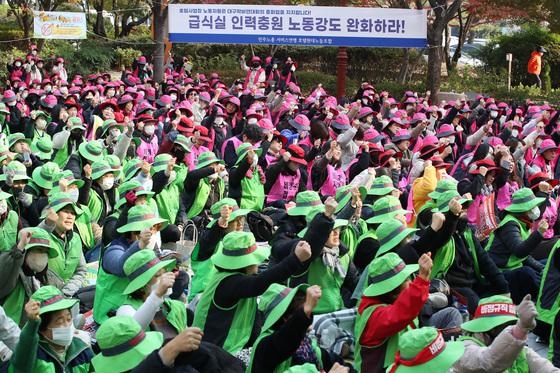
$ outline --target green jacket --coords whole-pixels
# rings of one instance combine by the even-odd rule
[[[91,361],[94,355],[90,347],[84,343],[81,339],[74,337],[66,352],[65,361],[60,361],[58,356],[50,347],[49,343],[40,338],[39,330],[40,322],[33,320],[26,323],[21,332],[20,339],[9,364],[8,373],[85,373],[94,371]]]

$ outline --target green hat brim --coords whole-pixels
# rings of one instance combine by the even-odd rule
[[[401,209],[398,210],[394,211],[385,214],[374,216],[366,220],[367,225],[368,224],[379,224],[385,221],[385,220],[394,218],[395,216],[399,214],[404,215],[411,213],[412,213],[412,211]]]
[[[384,196],[390,193],[395,190],[397,190],[397,188],[393,187],[386,187],[384,188],[377,188],[375,189],[371,188],[367,191],[367,195],[380,196]]]
[[[44,247],[48,248],[48,255],[49,259],[55,258],[59,256],[59,253],[52,247],[39,244],[27,244],[24,249],[27,251],[36,248]]]
[[[338,205],[335,211],[335,214],[339,213],[350,201],[352,197],[352,193],[348,192],[338,203]],[[360,186],[358,189],[360,193],[362,202],[364,200],[367,194],[367,189],[366,191],[365,187]]]
[[[86,147],[87,143],[88,142],[83,142],[79,145],[78,150],[79,154],[88,160],[92,162],[100,161],[104,159],[103,154],[96,156],[88,152]]]
[[[518,320],[518,318],[514,316],[508,315],[504,315],[502,316],[497,316],[479,317],[466,322],[461,325],[461,328],[467,332],[476,333],[486,332],[494,328],[503,324]]]
[[[138,222],[130,223],[129,223],[118,228],[117,231],[119,233],[132,232],[137,231],[141,231],[147,228],[149,228],[157,224],[163,223],[167,222],[167,220],[162,218],[154,218],[146,220]]]
[[[58,205],[57,206],[53,208],[55,212],[58,212],[64,208],[65,206],[70,205],[72,206],[76,214],[77,215],[81,215],[84,211],[75,204],[76,203],[70,202],[65,202],[65,203]],[[44,210],[43,214],[41,215],[41,219],[43,219],[46,217],[49,205]]]
[[[94,173],[92,173],[91,179],[94,180],[96,180],[109,173],[113,173],[114,174],[118,172],[118,170],[115,170],[111,168],[110,168]]]
[[[208,166],[215,163],[219,163],[223,165],[225,164],[224,161],[217,158],[215,159],[213,159],[202,162],[197,164],[196,168],[197,170]]]
[[[348,220],[342,219],[335,219],[335,222],[333,228],[332,227],[333,230],[339,228],[348,226],[349,222]],[[296,235],[300,238],[303,238],[305,235],[308,229],[307,227],[303,229]]]
[[[429,192],[428,197],[431,198],[433,200],[437,200],[440,196],[442,193],[434,191],[430,193]]]
[[[45,313],[57,311],[71,308],[79,302],[79,300],[77,299],[68,299],[64,299],[59,301],[40,308],[40,315],[43,315]]]
[[[146,285],[160,269],[164,268],[169,270],[173,268],[176,263],[176,259],[171,259],[167,260],[161,261],[141,274],[129,283],[123,292],[123,294],[130,294]]]
[[[425,363],[414,366],[399,365],[395,371],[395,373],[414,373],[437,372],[446,372],[463,356],[465,347],[463,342],[459,341],[454,342],[446,342],[445,349],[434,358]],[[391,369],[392,365],[388,370],[389,371]]]
[[[3,200],[5,200],[11,197],[12,195],[3,191],[0,190],[0,201]]]
[[[253,210],[249,209],[237,209],[231,213],[228,223],[230,223],[234,220],[240,216],[245,216]],[[206,228],[210,228],[216,223],[218,219],[213,219],[207,224]]]
[[[319,205],[313,206],[300,207],[302,206],[296,206],[288,210],[287,214],[290,216],[306,216],[312,211],[317,210],[317,212],[324,212],[325,208],[323,204]]]
[[[18,138],[11,141],[9,141],[8,147],[9,151],[17,142],[22,141],[23,141],[29,144],[31,143],[31,140],[27,138]]]
[[[104,136],[107,132],[110,129],[114,128],[118,128],[121,132],[121,134],[124,130],[124,125],[117,123],[107,126],[104,130],[103,128],[101,136]]]
[[[31,180],[31,178],[27,176],[27,174],[25,175],[15,175],[13,179],[14,181],[27,180]],[[1,176],[0,174],[0,181],[5,181],[6,179],[6,174],[2,174]]]
[[[160,165],[162,166],[151,167],[150,169],[150,173],[152,176],[156,173],[163,171],[167,169],[167,165]],[[175,165],[174,167],[174,171],[179,171],[180,167],[179,165]]]
[[[32,177],[32,181],[37,185],[44,189],[49,189],[49,190],[53,188],[53,182],[47,180],[42,177],[40,171],[41,171],[41,167],[37,167],[34,171],[33,169]]]
[[[290,305],[293,299],[298,292],[301,291],[305,292],[310,285],[304,284],[300,284],[300,285],[292,289],[289,294],[276,305],[268,315],[263,325],[262,330],[263,332],[269,329],[283,316]]]
[[[447,203],[445,206],[440,209],[439,209],[436,207],[431,209],[432,212],[435,213],[439,212],[441,213],[445,213],[449,211],[449,206]],[[469,204],[473,202],[474,201],[472,199],[462,198],[459,199],[458,200],[459,204],[463,205],[464,204],[468,202]]]
[[[212,263],[216,266],[222,268],[229,270],[236,270],[247,267],[252,265],[256,265],[260,264],[270,256],[270,246],[266,245],[257,245],[257,249],[253,252],[249,254],[235,257],[223,255],[223,248],[217,251],[211,258]]]
[[[364,291],[363,294],[367,296],[376,296],[380,295],[385,294],[393,290],[399,286],[411,275],[419,270],[419,264],[412,264],[410,265],[406,265],[404,269],[400,272],[394,276],[387,279],[381,282],[369,285]]]
[[[389,251],[396,246],[405,238],[411,234],[419,230],[420,229],[414,228],[405,228],[403,231],[388,242],[380,246],[376,255],[376,258]]]
[[[239,163],[241,163],[246,157],[248,151],[246,151],[238,156],[238,158],[235,164],[234,163],[234,167],[237,167]],[[262,153],[262,149],[260,148],[257,149],[253,149],[258,158],[259,157],[260,157]]]
[[[514,213],[520,213],[529,211],[533,208],[540,205],[541,204],[545,201],[545,198],[539,197],[535,197],[534,199],[529,202],[521,204],[516,204],[512,203],[512,204],[505,208],[506,211]]]
[[[155,193],[150,191],[139,191],[134,194],[138,197],[141,196],[148,196],[146,197],[151,198],[153,197]],[[116,209],[118,209],[123,205],[126,203],[126,198],[120,198],[117,202],[115,206]]]
[[[163,334],[159,332],[148,332],[145,333],[145,338],[137,345],[132,348],[132,349],[120,354],[112,356],[105,356],[101,353],[100,353],[93,357],[91,361],[97,373],[116,373],[125,372],[131,370],[140,364],[149,354],[158,349],[163,345]]]

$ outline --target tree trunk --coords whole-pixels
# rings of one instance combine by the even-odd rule
[[[410,53],[410,49],[406,47],[403,51],[403,57],[402,55],[401,65],[398,77],[398,80],[399,84],[404,84],[406,81],[406,77],[407,77],[410,66],[409,61]]]
[[[120,32],[119,31],[119,19],[123,16],[118,12],[117,12],[113,14],[114,20],[113,18],[114,24],[114,38],[117,39]],[[112,1],[112,7],[114,11],[117,7],[117,1],[115,0]]]
[[[438,102],[441,82],[442,49],[442,30],[436,31],[428,31],[428,42],[429,46],[428,57],[427,86],[427,90],[431,91],[431,97],[435,104]]]
[[[446,70],[448,71],[452,70],[451,64],[450,53],[450,29],[449,25],[446,25],[445,30],[445,40],[443,52],[445,54],[443,55],[446,66]]]
[[[101,36],[106,37],[106,33],[104,23],[103,13],[104,5],[104,0],[100,0],[95,4],[96,16],[96,20],[94,29],[94,33]]]
[[[417,67],[422,60],[425,52],[425,49],[418,51],[418,55],[416,57],[410,65],[407,75],[405,78],[405,83],[409,82],[413,77],[414,72],[415,72]]]
[[[463,22],[461,14],[461,11],[459,11],[459,22],[460,26],[458,40],[458,44],[456,49],[452,58],[451,64],[454,68],[457,65],[458,61],[461,57],[462,53],[462,49],[467,38],[467,34],[470,34],[470,29],[472,25],[474,17],[470,13],[464,23]]]
[[[155,42],[153,56],[154,74],[153,81],[160,83],[164,81],[164,61],[165,45],[164,43],[167,31],[166,27],[167,13],[167,7],[158,1],[153,3],[153,16],[154,40]]]

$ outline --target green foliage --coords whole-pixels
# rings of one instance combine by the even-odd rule
[[[117,47],[115,50],[115,54],[117,66],[126,66],[130,65],[132,60],[142,55],[142,52],[136,49],[130,48],[125,48]]]
[[[506,62],[505,57],[507,53],[513,53],[512,70],[512,84],[516,85],[521,83],[526,85],[534,83],[527,71],[527,64],[532,52],[537,46],[542,45],[550,52],[543,56],[543,72],[547,65],[550,65],[550,78],[552,83],[552,87],[558,87],[560,84],[560,35],[552,33],[535,25],[532,26],[525,26],[518,32],[508,35],[502,34],[493,39],[484,47],[479,50],[478,57],[486,64],[487,68],[496,71],[506,67]]]
[[[5,69],[6,65],[18,57],[22,58],[25,57],[25,52],[14,47],[10,48],[5,49],[7,50],[0,50],[0,69]]]

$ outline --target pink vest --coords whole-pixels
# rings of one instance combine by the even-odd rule
[[[159,148],[157,135],[156,137],[155,134],[150,142],[146,142],[141,138],[141,144],[137,147],[137,154],[139,158],[153,164],[154,159],[157,154]]]
[[[269,153],[268,152],[265,156],[266,162],[267,162],[267,166],[271,166],[272,165],[278,161],[278,158],[275,156]]]
[[[235,137],[232,137],[223,142],[221,150],[222,158],[226,157],[225,156],[225,151],[226,147],[229,142],[232,142],[234,146],[234,149],[237,149],[243,142],[237,136],[233,136]]]
[[[204,152],[208,152],[209,150],[207,147],[203,146],[191,146],[191,152],[186,156],[188,157],[187,162],[189,166],[189,170],[193,170],[196,167],[198,163],[198,158],[200,154]]]
[[[342,186],[346,185],[346,176],[343,170],[339,167],[338,169],[333,166],[329,164],[327,167],[327,177],[325,181],[320,190],[321,196],[335,196],[337,189]]]
[[[504,186],[497,191],[497,203],[498,209],[502,211],[511,204],[511,198],[513,193],[519,189],[519,185],[515,182],[509,183],[511,182],[507,182]]]
[[[558,199],[554,200],[550,199],[550,205],[546,207],[542,217],[537,221],[533,223],[532,230],[534,231],[538,229],[538,224],[542,219],[546,219],[549,225],[549,227],[543,235],[544,239],[551,239],[554,235],[554,226],[558,217]]]
[[[294,199],[298,191],[301,175],[299,168],[294,176],[292,175],[281,173],[278,175],[277,179],[270,190],[267,197],[267,204],[280,200],[290,201]]]
[[[534,158],[531,165],[535,165],[539,167],[541,171],[547,173],[547,174],[550,178],[554,178],[554,173],[553,171],[555,167],[554,160],[548,164],[546,162],[543,156],[542,155],[538,155],[538,156]]]
[[[259,82],[260,75],[265,73],[265,71],[261,66],[261,68],[257,70],[255,74],[251,85],[249,86],[251,74],[256,71],[249,69],[247,73],[244,84],[244,89],[246,89],[249,87],[256,86]]]

